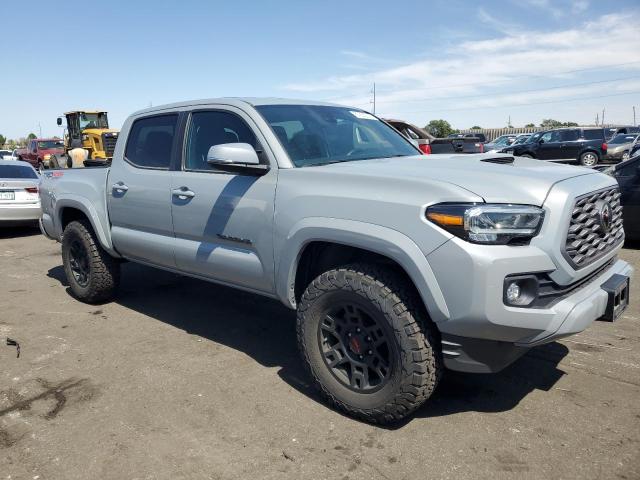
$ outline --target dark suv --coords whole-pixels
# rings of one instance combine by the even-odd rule
[[[605,132],[604,128],[562,128],[533,134],[526,143],[510,146],[502,150],[502,152],[525,157],[556,161],[576,161],[585,166],[593,166],[606,156],[607,150]]]

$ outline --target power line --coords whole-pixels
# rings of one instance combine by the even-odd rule
[[[640,90],[624,92],[619,93],[596,96],[577,97],[569,99],[527,103],[513,104],[507,104],[495,106],[487,106],[464,108],[450,108],[430,110],[425,110],[402,112],[405,114],[430,112],[453,111],[463,111],[478,110],[502,108],[507,108],[525,106],[529,106],[551,104],[585,100],[589,100],[635,94],[640,94]],[[378,116],[386,116],[389,114],[380,114]]]
[[[473,98],[480,97],[486,97],[487,95],[502,96],[525,93],[538,92],[573,87],[607,83],[612,83],[632,79],[640,78],[640,75],[633,75],[635,76],[624,77],[615,79],[594,81],[584,82],[544,88],[521,90],[495,94],[486,94],[488,93],[469,95],[459,95],[409,100],[378,100],[377,103],[411,103],[418,102],[435,101],[451,99]]]

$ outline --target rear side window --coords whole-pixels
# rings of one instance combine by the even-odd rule
[[[28,166],[14,165],[0,165],[0,179],[37,179],[38,177],[36,173],[32,168]]]
[[[130,131],[125,151],[125,158],[133,165],[144,168],[151,168],[168,169],[171,161],[171,154],[178,118],[178,114],[172,114],[143,118],[135,121]]]
[[[561,132],[561,141],[577,141],[580,137],[580,131],[578,130],[565,130]]]
[[[604,131],[601,129],[592,129],[588,130],[586,128],[583,132],[583,138],[587,140],[604,140]]]

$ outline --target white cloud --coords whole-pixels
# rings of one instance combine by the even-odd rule
[[[571,10],[573,14],[577,14],[582,13],[588,9],[589,7],[589,1],[585,0],[573,0],[571,3]]]
[[[477,94],[497,89],[506,90],[525,89],[531,85],[521,85],[531,76],[535,82],[533,89],[549,78],[560,79],[569,84],[572,79],[578,83],[590,80],[589,72],[561,74],[568,71],[591,69],[607,65],[627,63],[626,71],[640,69],[640,50],[632,47],[640,44],[640,31],[634,21],[635,13],[606,15],[575,28],[552,32],[528,31],[505,33],[493,39],[474,41],[466,40],[452,46],[449,51],[441,52],[437,58],[428,58],[392,68],[374,69],[367,73],[330,77],[319,81],[289,84],[284,88],[291,91],[325,95],[336,102],[357,105],[367,105],[370,99],[369,91],[374,80],[377,85],[379,107],[391,112],[404,109],[404,104],[414,100],[434,99],[459,94]],[[560,93],[541,93],[534,98],[554,98]],[[606,90],[610,85],[596,85],[592,91]]]

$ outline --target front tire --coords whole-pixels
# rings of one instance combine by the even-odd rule
[[[312,282],[302,296],[298,310],[297,335],[302,358],[316,386],[329,403],[350,415],[370,422],[383,424],[399,421],[413,412],[429,398],[435,389],[443,369],[440,352],[434,337],[435,329],[429,325],[418,298],[403,278],[381,267],[365,264],[352,264],[323,273]]]
[[[81,301],[92,304],[107,301],[112,298],[119,283],[120,275],[120,266],[117,260],[110,256],[99,244],[89,222],[85,220],[71,221],[64,230],[62,242],[62,253],[63,265],[69,285],[74,296]]]
[[[581,155],[579,160],[581,165],[587,167],[591,167],[595,166],[598,162],[599,158],[597,154],[596,153],[591,151],[586,151],[588,152],[585,152]]]
[[[518,155],[521,157],[526,158],[535,158],[532,155],[528,154],[525,153],[525,154]]]

